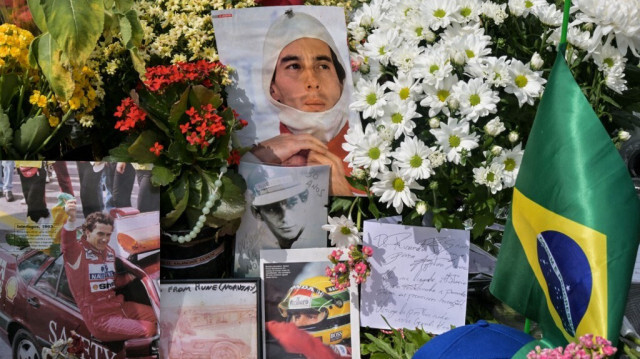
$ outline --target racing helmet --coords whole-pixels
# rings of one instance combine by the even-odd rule
[[[324,344],[339,344],[344,340],[350,338],[350,298],[348,289],[341,289],[336,288],[327,276],[316,276],[305,280],[291,287],[283,300],[279,303],[278,308],[282,317],[286,318],[288,322],[294,322],[301,329],[305,330],[313,336],[321,339]],[[312,319],[305,321],[297,321],[302,315]]]

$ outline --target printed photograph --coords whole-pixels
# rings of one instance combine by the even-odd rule
[[[49,348],[65,346],[67,339],[74,338],[74,344],[65,348],[92,358],[107,358],[151,355],[159,343],[159,295],[156,289],[159,276],[160,227],[159,220],[159,192],[149,181],[151,169],[148,165],[124,163],[44,161],[2,161],[3,188],[0,203],[0,314],[12,321],[25,323],[12,339],[13,352],[23,357],[45,357]],[[45,338],[46,343],[33,338]]]
[[[243,157],[244,161],[262,162],[275,165],[294,166],[323,164],[331,166],[330,195],[350,196],[354,193],[344,176],[350,174],[350,169],[344,161],[347,153],[342,147],[349,126],[359,126],[358,116],[348,109],[353,91],[343,9],[337,7],[281,6],[264,8],[216,11],[212,13],[219,55],[222,62],[235,69],[234,85],[229,89],[229,104],[250,124],[239,135],[242,145],[255,147]]]
[[[241,359],[255,359],[259,358],[260,331],[258,310],[259,306],[259,281],[255,279],[217,279],[191,282],[179,281],[163,281],[160,287],[162,298],[160,327],[161,325],[160,357],[168,359],[201,358],[224,359],[228,358]]]
[[[249,162],[241,162],[239,172],[247,181],[247,189],[245,196],[247,207],[236,235],[234,271],[237,277],[259,277],[259,257],[261,249],[282,249],[327,247],[327,233],[320,227],[326,223],[327,214],[329,171],[329,166],[282,167]]]
[[[261,251],[261,275],[264,289],[263,302],[265,359],[294,358],[359,358],[359,328],[357,298],[357,291],[350,288],[337,288],[326,275],[326,268],[332,263],[327,259],[332,249],[267,250]]]

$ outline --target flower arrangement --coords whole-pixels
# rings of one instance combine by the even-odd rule
[[[587,359],[596,358],[601,359],[613,357],[618,349],[612,346],[610,341],[602,337],[591,334],[585,334],[579,338],[577,343],[569,343],[566,347],[548,348],[543,349],[539,346],[536,346],[535,349],[528,353],[526,357],[528,359]]]
[[[335,286],[341,289],[346,288],[350,285],[350,279],[352,276],[357,284],[361,284],[366,280],[370,273],[370,267],[368,260],[373,254],[373,248],[366,246],[361,246],[361,234],[356,225],[350,218],[344,216],[338,217],[328,217],[328,225],[323,225],[322,229],[329,232],[329,238],[332,244],[338,247],[328,257],[334,266],[326,268],[326,274]],[[344,253],[343,250],[348,250],[348,260],[341,260]]]
[[[181,243],[193,240],[204,226],[223,227],[230,231],[234,230],[244,210],[243,181],[239,175],[228,171],[228,166],[238,162],[240,155],[232,146],[233,133],[247,125],[231,108],[224,106],[221,87],[229,82],[228,71],[220,62],[199,61],[147,68],[145,82],[132,91],[131,96],[122,100],[114,115],[117,120],[113,127],[129,137],[110,152],[111,159],[119,161],[130,161],[153,164],[151,181],[155,185],[164,186],[161,195],[161,224],[163,229],[190,230],[188,234],[180,236],[172,236],[173,240]]]
[[[425,211],[431,213],[435,227],[471,228],[474,239],[484,235],[486,228],[495,222],[504,220],[538,101],[542,94],[559,39],[562,12],[555,3],[539,0],[480,1],[476,0],[440,1],[382,1],[374,0],[355,11],[348,25],[356,87],[352,109],[361,112],[363,128],[352,127],[346,137],[347,160],[353,169],[353,185],[369,191],[383,205],[403,215],[406,224],[420,224]],[[637,60],[639,30],[637,1],[623,1],[606,8],[588,1],[576,1],[572,11],[572,20],[568,35],[568,61],[575,77],[606,127],[617,143],[629,138],[620,128],[629,127],[634,119],[630,112],[638,110],[632,95],[640,87],[638,82],[627,82],[625,76],[637,74],[637,68],[628,63]],[[380,215],[378,208],[372,208],[373,215]]]

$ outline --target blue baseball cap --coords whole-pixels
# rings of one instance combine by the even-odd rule
[[[414,354],[413,359],[447,359],[451,358],[464,359],[500,359],[504,358],[509,359],[522,347],[533,340],[533,337],[520,331],[504,325],[489,323],[483,320],[481,320],[476,323],[456,328],[435,337],[425,344]]]

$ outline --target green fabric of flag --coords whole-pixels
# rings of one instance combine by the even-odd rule
[[[561,48],[553,67],[535,118],[514,190],[511,212],[505,230],[496,268],[490,290],[496,297],[527,317],[539,323],[547,340],[559,345],[588,333],[602,336],[616,343],[623,316],[637,250],[640,227],[640,205],[625,164],[567,66]]]

